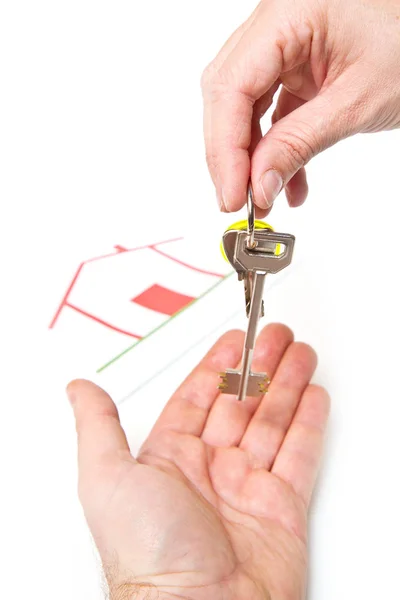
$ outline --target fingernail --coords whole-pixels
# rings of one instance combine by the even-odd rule
[[[270,208],[281,190],[283,186],[283,181],[281,176],[276,170],[270,169],[264,173],[260,181],[260,187],[263,195],[264,201],[264,208]]]
[[[221,190],[218,196],[219,206],[221,211],[224,212],[228,212],[226,201],[224,195],[223,190]]]
[[[72,405],[75,403],[76,399],[76,395],[72,390],[67,387],[66,392],[68,399],[71,405]]]
[[[225,208],[223,200],[220,192],[217,192],[216,195],[217,200],[220,211],[225,212]]]

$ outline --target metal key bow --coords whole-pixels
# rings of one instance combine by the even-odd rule
[[[221,374],[222,381],[219,387],[223,393],[232,394],[237,394],[239,400],[243,400],[247,395],[256,396],[265,393],[268,389],[270,381],[266,373],[255,373],[251,371],[251,366],[256,337],[258,320],[263,314],[263,293],[266,274],[278,273],[291,263],[295,240],[292,234],[278,233],[268,229],[254,229],[254,206],[252,200],[251,192],[249,188],[248,217],[248,231],[232,230],[226,231],[223,237],[223,245],[227,259],[236,271],[239,279],[244,281],[246,302],[246,311],[248,318],[248,326],[244,346],[241,372],[229,369]]]

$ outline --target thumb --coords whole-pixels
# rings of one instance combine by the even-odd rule
[[[344,138],[360,130],[356,106],[356,102],[352,100],[346,86],[341,86],[341,89],[333,87],[318,95],[275,123],[258,144],[252,158],[252,180],[255,203],[262,209],[270,208],[279,193],[297,172],[309,162],[312,157]]]
[[[129,446],[124,432],[120,424],[117,407],[106,392],[91,382],[84,380],[75,380],[68,385],[67,393],[74,412],[78,437],[78,458],[79,470],[81,477],[102,465],[109,465],[112,461],[117,460],[125,453],[130,456]]]

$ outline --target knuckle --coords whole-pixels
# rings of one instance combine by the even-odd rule
[[[211,102],[218,100],[226,89],[227,85],[227,78],[225,74],[225,71],[222,67],[218,68],[215,62],[211,62],[205,69],[201,77],[201,86],[203,93],[203,95],[210,99]]]
[[[215,70],[213,66],[213,63],[211,63],[206,66],[201,76],[201,86],[203,90],[207,89],[212,79],[213,74]]]
[[[296,171],[301,167],[307,164],[310,160],[317,152],[316,143],[310,142],[310,132],[306,134],[302,132],[297,133],[293,131],[289,133],[282,132],[277,134],[275,138],[278,144],[282,147],[286,157],[290,164],[291,170]]]
[[[214,85],[216,80],[218,76],[218,71],[216,67],[214,62],[211,62],[204,70],[201,77],[201,85],[202,89],[206,91],[210,89]]]
[[[354,132],[361,130],[368,123],[372,121],[371,109],[375,108],[374,104],[369,96],[368,91],[364,90],[355,97],[350,99],[347,106],[345,105],[341,111],[338,131],[342,132],[346,135],[349,135]]]

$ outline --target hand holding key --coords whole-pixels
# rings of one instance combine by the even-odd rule
[[[208,166],[215,185],[221,210],[237,212],[245,203],[247,186],[250,176],[254,189],[256,206],[268,210],[284,187],[290,206],[298,206],[304,202],[308,190],[304,166],[317,154],[342,139],[360,132],[370,132],[393,129],[400,126],[400,16],[398,0],[261,0],[251,15],[232,35],[204,73],[202,82],[204,101],[204,133]],[[271,126],[263,135],[260,121],[280,90]]]

